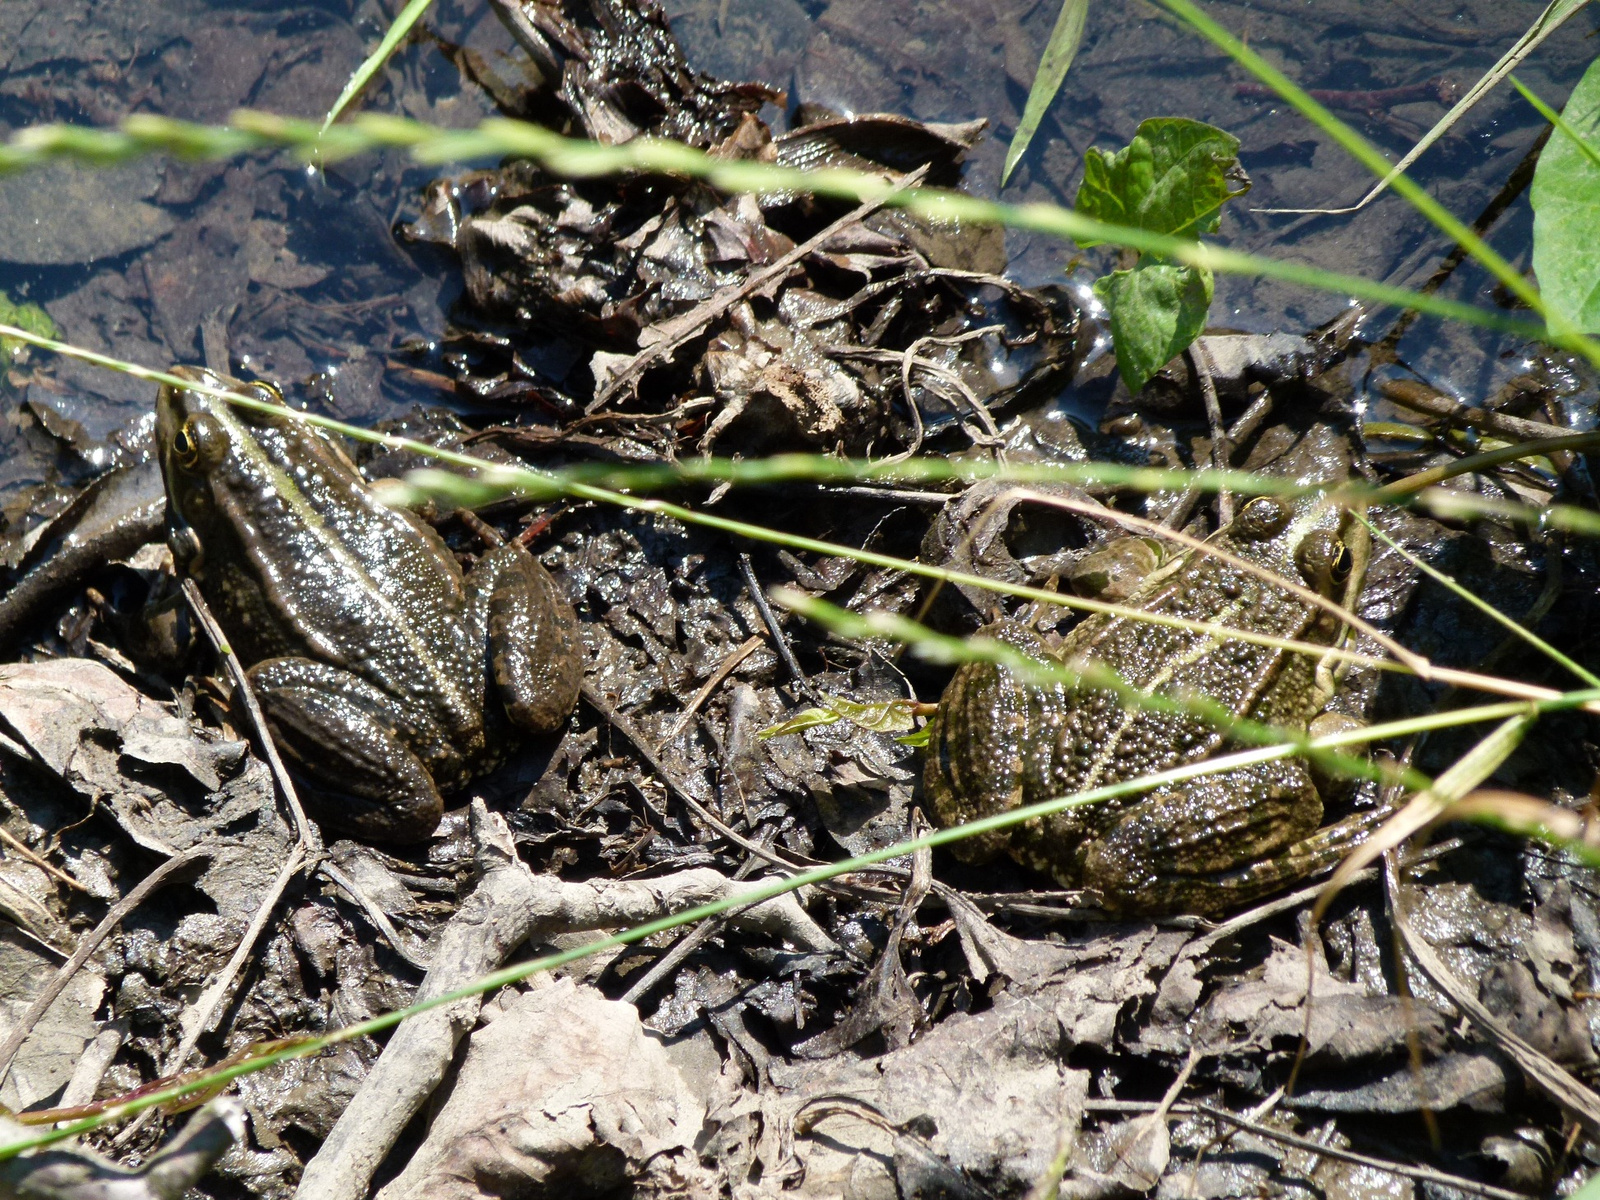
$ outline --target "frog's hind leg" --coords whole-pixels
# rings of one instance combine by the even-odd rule
[[[306,806],[318,823],[362,839],[411,843],[426,838],[438,824],[443,811],[442,799],[429,770],[403,739],[385,710],[393,710],[393,702],[359,677],[307,658],[276,658],[259,663],[248,672],[272,736],[305,793]]]
[[[1200,777],[1153,792],[1122,810],[1078,849],[1076,876],[1109,911],[1123,914],[1208,913],[1246,901],[1274,885],[1243,876],[1251,866],[1281,859],[1317,832],[1322,812],[1322,803],[1303,761],[1288,758]],[[1280,871],[1274,881],[1289,877]]]
[[[1259,899],[1285,886],[1332,868],[1366,840],[1377,826],[1394,813],[1392,808],[1361,811],[1323,827],[1274,856],[1248,865],[1216,881],[1217,892],[1226,896],[1217,907],[1246,903]]]
[[[491,676],[497,693],[512,724],[529,733],[546,733],[560,728],[572,712],[582,681],[585,652],[575,612],[547,570],[520,543],[508,542],[485,555],[468,580],[473,605],[487,605],[484,622]]]
[[[1088,882],[1102,905],[1114,913],[1149,915],[1184,913],[1207,915],[1247,905],[1337,864],[1392,812],[1386,809],[1362,811],[1320,828],[1321,805],[1301,763],[1263,764],[1284,769],[1269,773],[1274,786],[1264,787],[1259,768],[1207,777],[1237,798],[1234,806],[1220,805],[1203,810],[1212,837],[1199,836],[1200,820],[1186,825],[1195,842],[1160,847],[1163,853],[1153,856],[1151,842],[1145,841],[1134,868],[1133,848],[1141,836],[1155,836],[1147,823],[1158,814],[1136,808],[1098,843],[1086,863]],[[1153,864],[1157,857],[1164,861],[1165,870]],[[1173,870],[1180,861],[1187,870]]]

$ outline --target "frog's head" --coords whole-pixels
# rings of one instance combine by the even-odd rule
[[[249,419],[218,396],[168,383],[162,387],[157,400],[155,442],[167,492],[169,541],[180,569],[196,569],[202,547],[214,543],[236,507],[225,502],[225,493],[237,489],[240,480],[250,476],[250,463],[261,455],[256,435],[265,425],[278,425],[283,419],[269,416]],[[209,389],[231,392],[270,404],[283,405],[282,394],[269,384],[245,382],[197,367],[178,365],[169,373]]]
[[[1293,579],[1296,573],[1307,588],[1325,597],[1348,605],[1358,593],[1364,579],[1368,541],[1367,528],[1338,502],[1325,494],[1313,493],[1296,496],[1261,495],[1245,502],[1226,531],[1233,548],[1244,556]]]

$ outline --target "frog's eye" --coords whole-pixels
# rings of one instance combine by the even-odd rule
[[[1355,555],[1351,548],[1342,540],[1336,538],[1337,548],[1328,568],[1333,583],[1341,587],[1350,579],[1355,563]]]
[[[226,435],[213,417],[204,413],[188,417],[173,438],[171,445],[174,459],[180,467],[189,470],[215,465],[226,451]]]
[[[1291,515],[1289,505],[1277,497],[1263,496],[1252,500],[1239,511],[1229,531],[1236,540],[1257,541],[1274,536],[1286,526]]]
[[[1322,595],[1330,596],[1349,579],[1354,563],[1354,557],[1348,546],[1335,534],[1328,530],[1318,530],[1310,533],[1295,547],[1296,564],[1308,586]]]

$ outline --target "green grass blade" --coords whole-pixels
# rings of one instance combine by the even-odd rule
[[[1518,65],[1544,40],[1586,4],[1589,0],[1551,0],[1542,13],[1522,36],[1389,171],[1359,202],[1349,208],[1326,211],[1337,214],[1353,212],[1364,207],[1379,195],[1492,88]]]
[[[1062,0],[1062,6],[1036,72],[1019,124],[1008,149],[1001,176],[1002,187],[1007,183],[1014,169],[1027,150],[1045,114],[1055,99],[1080,45],[1086,21],[1089,0]]]
[[[548,473],[509,468],[457,452],[355,426],[315,414],[296,411],[295,418],[358,440],[382,444],[485,473],[499,497],[515,493],[531,500],[578,494],[610,503],[613,496],[635,507],[747,536],[753,527],[655,500],[623,495],[689,483],[875,482],[918,483],[996,479],[1021,483],[1105,484],[1145,491],[1190,487],[1205,492],[1224,490],[1253,495],[1298,495],[1321,489],[1250,472],[1209,470],[1181,471],[1090,462],[1051,465],[992,464],[935,457],[889,464],[792,453],[763,460],[688,459],[668,466],[639,467],[591,464]],[[1350,483],[1336,489],[1350,503],[1397,503],[1412,506],[1446,521],[1494,520],[1600,538],[1600,514],[1572,504],[1531,505],[1438,486],[1413,489]],[[20,327],[0,325],[0,335],[155,383],[169,383],[250,406],[261,403],[40,335]],[[924,573],[951,582],[968,581],[943,569],[761,529],[761,540],[900,570]],[[1089,608],[1087,601],[990,579],[971,577],[975,584],[999,593]],[[1480,467],[1551,448],[1549,441],[1480,455],[1456,464]],[[1558,439],[1566,448],[1581,449],[1600,432]]]
[[[366,114],[329,128],[268,113],[240,111],[228,127],[203,126],[148,114],[133,114],[114,130],[54,124],[21,128],[0,146],[0,173],[22,170],[56,158],[112,163],[155,151],[215,160],[275,146],[297,150],[308,159],[327,161],[380,149],[405,149],[417,162],[436,163],[512,154],[533,159],[554,173],[578,179],[634,171],[675,172],[703,180],[727,192],[798,191],[860,201],[875,199],[936,220],[1002,225],[1071,240],[1086,239],[1117,244],[1217,273],[1253,275],[1426,313],[1561,346],[1600,366],[1600,343],[1577,334],[1450,299],[1344,274],[1102,222],[1051,203],[1005,204],[942,189],[904,189],[873,174],[839,169],[803,170],[759,162],[719,160],[681,144],[644,138],[617,147],[571,139],[525,122],[491,118],[474,129],[448,130],[390,115]]]
[[[434,0],[409,0],[391,25],[377,48],[360,65],[352,75],[324,119],[322,129],[327,130],[380,71],[431,5]]]
[[[1395,172],[1383,154],[1291,80],[1199,9],[1191,0],[1155,0],[1268,86],[1378,177],[1383,179],[1434,225],[1461,246],[1513,295],[1542,317],[1558,338],[1575,334],[1567,322],[1549,315],[1537,289],[1476,233],[1403,172]]]
[[[1596,167],[1600,169],[1600,152],[1559,113],[1552,108],[1513,75],[1508,77],[1514,88],[1553,126],[1572,140],[1583,155]]]
[[[1358,512],[1357,519],[1367,526],[1370,533],[1416,568],[1513,635],[1521,639],[1570,672],[1590,687],[1600,688],[1600,678],[1514,619],[1503,613],[1454,579],[1425,562],[1397,543]]]

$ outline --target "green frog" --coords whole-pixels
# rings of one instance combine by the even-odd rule
[[[1118,914],[1209,913],[1250,900],[1333,862],[1371,823],[1365,816],[1321,829],[1323,805],[1306,761],[1297,757],[1245,767],[1063,812],[955,844],[957,856],[980,863],[1003,851]],[[1012,672],[995,664],[969,663],[957,669],[933,717],[924,789],[939,822],[950,825],[1188,764],[1234,748],[1220,728],[1196,716],[1127,705],[1112,691],[1085,686],[1028,687]],[[1025,623],[1000,620],[980,632],[1043,661],[1103,664],[1136,689],[1172,697],[1203,696],[1237,717],[1303,732],[1331,698],[1333,675],[1320,657],[1149,623],[1130,616],[1096,614],[1083,619],[1055,648]],[[1366,528],[1323,497],[1263,497],[1251,500],[1207,544],[1350,608],[1359,593],[1367,556]],[[1191,548],[1156,569],[1126,602],[1129,608],[1329,647],[1342,637],[1341,619],[1289,590],[1211,554]]]
[[[416,514],[382,504],[333,435],[284,416],[240,408],[184,388],[165,386],[157,402],[156,438],[168,506],[168,537],[178,569],[196,581],[252,681],[275,742],[308,789],[307,805],[325,826],[373,841],[417,841],[430,835],[444,810],[441,797],[503,758],[511,733],[556,730],[571,713],[581,680],[583,655],[576,615],[547,571],[515,540],[493,548],[465,575],[438,534]],[[172,373],[188,380],[281,404],[277,389],[180,365]]]

